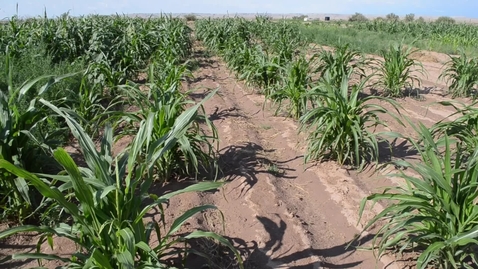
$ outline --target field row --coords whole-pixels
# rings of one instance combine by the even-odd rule
[[[403,109],[392,97],[401,97],[407,90],[414,89],[420,80],[416,73],[422,65],[410,57],[413,51],[397,45],[383,51],[381,60],[362,58],[359,53],[349,49],[347,44],[338,46],[334,51],[324,51],[306,58],[307,43],[302,40],[297,25],[285,21],[270,22],[265,18],[259,18],[254,22],[238,19],[208,20],[199,21],[196,25],[197,36],[213,51],[222,56],[229,68],[237,74],[237,78],[259,89],[275,106],[280,111],[283,105],[289,116],[299,121],[300,131],[307,135],[306,161],[335,160],[339,165],[346,164],[360,169],[372,163],[378,164],[380,159],[379,145],[395,138],[406,140],[418,153],[420,163],[401,160],[392,161],[396,167],[407,168],[407,173],[399,172],[400,178],[409,185],[390,189],[384,193],[373,194],[366,198],[360,210],[361,215],[366,201],[387,201],[392,202],[365,226],[364,231],[379,223],[384,226],[376,232],[376,246],[381,254],[393,250],[424,249],[417,261],[417,267],[436,266],[464,266],[465,257],[473,257],[473,251],[463,251],[471,247],[465,241],[471,240],[475,242],[474,231],[477,227],[473,223],[474,213],[463,214],[466,207],[475,208],[474,202],[469,202],[477,197],[467,190],[475,184],[477,148],[476,139],[476,102],[469,105],[450,102],[440,102],[444,106],[455,105],[455,121],[441,121],[428,128],[422,123],[414,124],[399,112]],[[469,61],[463,53],[449,62],[443,76],[450,79],[449,89],[453,97],[474,95],[477,80],[473,78],[477,71],[465,71],[475,68],[476,60]],[[407,126],[416,132],[415,138],[392,132],[375,132],[376,128],[386,128],[389,123]],[[381,95],[374,94],[364,95],[365,88],[378,89]],[[370,76],[363,70],[371,68],[376,71]],[[377,83],[368,83],[373,75]],[[385,116],[393,122],[386,122],[381,119]],[[458,240],[465,244],[464,248],[459,247]],[[413,177],[408,173],[413,170]]]
[[[0,27],[0,57],[6,71],[0,80],[2,121],[0,196],[0,213],[14,225],[0,232],[0,240],[23,232],[39,232],[41,241],[53,245],[53,237],[67,238],[77,244],[74,254],[65,258],[54,254],[28,253],[0,257],[0,263],[29,258],[55,260],[75,268],[94,266],[105,268],[168,268],[171,255],[189,250],[177,244],[197,238],[209,238],[229,248],[238,266],[243,267],[240,253],[224,237],[212,232],[196,231],[180,236],[175,235],[191,217],[216,206],[194,204],[174,219],[166,221],[163,206],[174,196],[190,192],[201,192],[225,186],[220,179],[226,173],[221,165],[220,139],[213,115],[207,115],[204,104],[222,89],[211,90],[196,102],[190,99],[196,93],[183,87],[184,81],[191,81],[191,72],[205,67],[193,55],[192,30],[183,20],[166,17],[145,20],[121,17],[92,16],[82,18],[36,19],[23,22],[13,19]],[[438,104],[455,112],[453,122],[445,120],[429,125],[414,122],[400,113],[405,110],[395,98],[411,95],[420,84],[421,63],[411,58],[415,51],[402,45],[391,46],[382,52],[380,60],[365,57],[345,44],[338,44],[334,50],[310,52],[309,41],[300,24],[287,21],[274,22],[266,17],[257,17],[255,22],[237,18],[196,20],[194,35],[211,52],[220,56],[237,78],[264,95],[261,109],[271,106],[277,115],[286,115],[297,123],[296,132],[306,137],[305,162],[330,161],[358,171],[379,169],[385,155],[394,155],[397,148],[389,141],[399,138],[416,150],[421,162],[393,159],[392,164],[399,168],[399,178],[409,184],[365,197],[358,213],[362,215],[367,201],[385,202],[386,206],[363,227],[363,232],[375,232],[374,243],[380,254],[396,251],[421,251],[416,261],[418,268],[430,266],[448,268],[464,266],[473,261],[477,216],[476,211],[478,156],[476,137],[478,128],[476,103],[442,102]],[[443,75],[452,97],[468,97],[476,95],[478,60],[463,53],[447,62]],[[152,194],[152,186],[186,178],[208,180],[164,194],[164,189]],[[386,129],[390,124],[413,130],[413,137]],[[270,163],[268,170],[280,173],[279,168]],[[160,213],[151,219],[145,217],[156,209]],[[79,155],[64,149],[79,148]],[[322,178],[328,173],[318,171]],[[127,145],[118,149],[120,142]]]

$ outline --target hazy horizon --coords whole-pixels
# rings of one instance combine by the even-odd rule
[[[351,15],[357,12],[370,16],[381,16],[392,13],[402,16],[409,13],[413,13],[417,16],[435,17],[444,16],[456,17],[477,18],[478,1],[466,0],[459,0],[452,2],[440,0],[337,0],[333,2],[317,0],[298,0],[292,1],[278,0],[274,1],[266,0],[259,2],[251,0],[236,1],[228,0],[210,0],[196,1],[188,0],[178,1],[166,0],[159,2],[151,0],[121,0],[117,1],[109,0],[102,0],[98,1],[90,0],[61,2],[50,0],[30,1],[16,1],[6,0],[6,4],[0,8],[0,18],[10,17],[16,14],[16,6],[18,2],[18,17],[34,17],[43,15],[45,8],[49,17],[55,17],[67,12],[74,16],[78,16],[94,14],[104,15],[121,14],[157,14],[162,13],[171,14],[187,14],[191,13],[212,15],[257,14],[281,15],[286,14],[302,14],[306,15],[317,14]]]

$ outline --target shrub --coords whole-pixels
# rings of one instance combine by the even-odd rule
[[[406,15],[405,16],[404,20],[407,22],[413,22],[415,19],[415,14],[411,13]]]
[[[187,14],[189,15],[185,15],[184,17],[186,20],[187,21],[196,21],[197,19],[196,15],[194,14]]]
[[[352,22],[361,22],[368,21],[368,18],[366,17],[362,14],[357,12],[357,13],[353,14],[355,15],[350,16],[348,20]]]
[[[437,23],[450,24],[454,24],[455,22],[456,21],[452,18],[447,16],[441,16],[434,21]]]
[[[425,23],[425,19],[421,16],[416,20],[416,22],[421,23]]]
[[[393,13],[390,13],[386,15],[386,19],[390,21],[398,21],[400,19],[399,16]]]

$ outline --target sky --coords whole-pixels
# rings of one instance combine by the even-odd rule
[[[296,13],[302,14],[313,13],[346,14],[351,14],[358,12],[368,15],[385,15],[392,12],[399,15],[404,15],[410,13],[426,16],[459,16],[473,18],[478,18],[478,0],[456,0],[452,1],[438,0],[295,0],[291,1],[279,0],[95,0],[31,0],[27,1],[13,0],[1,0],[0,9],[0,19],[16,15],[16,6],[18,2],[18,14],[21,18],[42,15],[45,8],[49,17],[54,17],[69,11],[70,15],[76,16],[81,15],[96,14],[107,15],[117,13],[121,14],[138,13],[203,13],[226,14],[245,13],[266,13],[273,14]]]

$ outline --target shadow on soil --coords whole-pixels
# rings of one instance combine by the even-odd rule
[[[22,245],[11,244],[7,242],[1,242],[0,240],[0,248],[1,250],[6,249],[12,250],[13,253],[19,253],[34,252],[36,248],[36,244],[20,244]],[[32,259],[22,260],[13,260],[7,261],[5,260],[7,256],[3,253],[0,252],[0,269],[15,268],[19,268],[27,264],[32,261],[34,261]],[[25,237],[30,237],[27,235],[25,235]]]
[[[241,195],[243,195],[255,185],[258,181],[257,174],[268,174],[277,178],[290,179],[294,179],[297,177],[289,174],[297,170],[288,167],[287,163],[303,156],[298,156],[290,160],[280,161],[270,159],[267,155],[272,153],[276,150],[268,150],[257,144],[250,142],[244,144],[227,146],[219,151],[217,162],[219,168],[217,178],[227,181],[233,181],[241,177],[245,178],[244,183],[240,185],[242,186]],[[183,189],[199,182],[193,179],[183,179],[178,181],[161,182],[154,183],[150,188],[150,192],[160,196],[170,192]],[[219,190],[213,190],[208,193],[214,193]]]
[[[447,94],[440,93],[435,91],[437,87],[425,87],[423,88],[408,88],[404,90],[403,89],[402,98],[404,98],[408,97],[421,101],[427,100],[426,99],[424,95],[427,95],[432,93],[437,94],[441,96],[445,96]],[[358,95],[362,98],[373,95],[374,96],[385,96],[383,91],[380,91],[374,88],[370,89],[370,94],[362,92]]]
[[[380,141],[378,145],[379,147],[379,163],[384,164],[382,163],[387,163],[395,159],[411,159],[419,153],[408,141],[403,139],[399,140],[396,138],[391,141]]]
[[[268,233],[270,240],[260,249],[256,241],[247,242],[239,238],[226,238],[232,243],[242,256],[245,269],[263,269],[284,268],[299,269],[332,268],[353,268],[359,266],[362,262],[360,261],[342,264],[325,262],[307,262],[306,260],[312,256],[317,256],[324,259],[341,256],[348,256],[355,252],[354,246],[346,249],[347,243],[338,245],[331,248],[323,249],[308,249],[294,253],[286,252],[273,260],[265,253],[270,253],[274,254],[280,249],[283,244],[283,239],[287,226],[285,222],[281,220],[277,223],[266,217],[258,216],[257,219],[263,226]],[[226,247],[210,239],[196,239],[189,242],[192,248],[202,254],[202,256],[194,254],[189,256],[186,263],[186,267],[192,269],[235,269],[240,267],[233,253]],[[373,238],[373,234],[361,239],[360,242],[352,242],[353,246],[368,242]],[[295,263],[303,265],[290,266]]]
[[[297,177],[288,175],[289,172],[295,171],[295,169],[288,168],[286,164],[293,160],[277,161],[269,159],[267,155],[274,152],[276,150],[267,150],[255,143],[248,142],[241,145],[233,145],[223,148],[220,152],[218,163],[221,171],[220,175],[228,181],[232,181],[240,177],[245,177],[245,185],[241,191],[243,195],[257,183],[257,174],[264,173],[280,178],[293,179]]]
[[[243,115],[238,112],[236,108],[229,108],[223,109],[219,111],[219,109],[217,106],[215,110],[209,117],[210,122],[211,121],[222,120],[228,118],[239,118],[244,117]]]

